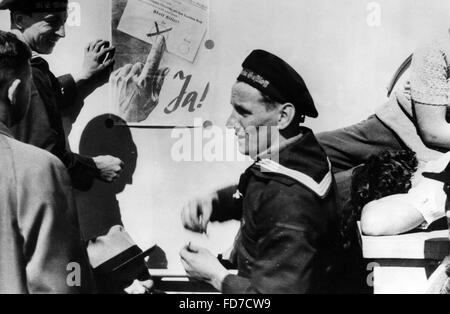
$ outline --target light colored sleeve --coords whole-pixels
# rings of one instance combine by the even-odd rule
[[[77,215],[69,177],[65,168],[56,158],[39,151],[30,151],[28,155],[15,158],[18,164],[27,162],[31,163],[30,159],[34,161],[34,168],[18,166],[17,176],[18,186],[18,206],[19,210],[18,221],[24,244],[24,254],[26,269],[28,292],[34,294],[63,294],[86,293],[92,291],[91,271],[87,263],[87,255],[83,246],[79,230]],[[18,170],[22,168],[27,171]]]
[[[422,226],[423,229],[427,229],[431,224],[446,216],[445,207],[447,197],[443,189],[444,183],[423,177],[420,173],[419,182],[415,187],[410,190],[404,200],[406,202],[418,210],[424,218],[425,222]],[[448,153],[441,158],[435,161],[430,162],[424,167],[424,172],[430,172],[437,173],[441,172],[446,168],[450,161],[450,154]]]
[[[440,40],[437,40],[432,43],[418,50],[414,55],[411,68],[410,81],[411,79],[411,96],[414,102],[429,105],[439,105],[445,106],[449,104],[448,95],[449,91],[448,74],[449,65],[447,63],[447,58],[443,48],[444,43]]]

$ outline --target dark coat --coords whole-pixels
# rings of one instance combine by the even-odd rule
[[[47,62],[40,57],[35,57],[31,60],[33,81],[32,88],[32,94],[30,108],[27,114],[21,123],[13,128],[12,131],[15,138],[23,142],[48,151],[59,158],[68,169],[74,187],[81,190],[85,190],[89,189],[98,171],[92,158],[85,157],[72,153],[68,148],[66,135],[64,131],[61,113],[62,110],[72,110],[75,108],[81,108],[77,102],[77,88],[72,76],[68,75],[56,78],[50,70]]]
[[[332,272],[337,263],[340,240],[336,210],[335,185],[328,158],[309,129],[303,128],[303,137],[281,150],[279,154],[279,164],[272,161],[260,160],[250,167],[241,178],[238,191],[223,190],[219,194],[219,201],[214,206],[213,220],[223,221],[230,219],[241,219],[241,229],[236,245],[238,276],[230,275],[225,278],[223,285],[223,292],[232,294],[253,293],[276,294],[331,293]]]

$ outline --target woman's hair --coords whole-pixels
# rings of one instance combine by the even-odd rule
[[[361,214],[363,207],[372,201],[392,195],[406,193],[411,189],[412,185],[411,180],[418,167],[418,161],[414,152],[409,150],[403,150],[401,151],[387,151],[380,154],[371,156],[367,163],[355,169],[352,176],[351,191],[351,197],[344,209],[343,225],[342,228],[346,246],[351,245],[351,234],[357,221],[361,218]]]

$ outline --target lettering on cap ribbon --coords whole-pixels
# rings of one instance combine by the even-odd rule
[[[252,81],[257,84],[261,85],[262,87],[266,88],[269,86],[270,82],[266,80],[261,76],[247,69],[245,69],[241,72],[241,76],[242,76]]]

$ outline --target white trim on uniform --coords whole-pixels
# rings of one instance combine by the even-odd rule
[[[329,171],[325,176],[320,183],[316,182],[313,178],[301,172],[287,168],[269,159],[263,159],[256,164],[266,171],[274,173],[282,174],[294,179],[304,185],[310,189],[322,198],[327,195],[331,187],[333,178],[331,170],[331,164],[328,159]]]

